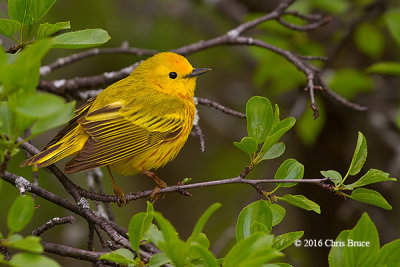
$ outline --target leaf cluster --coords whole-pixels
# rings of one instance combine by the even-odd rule
[[[65,103],[64,98],[48,93],[36,93],[36,87],[39,81],[39,71],[42,60],[51,48],[81,48],[95,46],[107,42],[110,38],[105,30],[93,29],[65,33],[52,37],[56,33],[62,30],[70,28],[70,22],[60,22],[53,24],[46,23],[37,25],[38,23],[47,13],[56,1],[52,0],[8,0],[8,12],[10,19],[0,19],[0,33],[17,41],[18,49],[13,53],[6,53],[0,45],[0,103],[0,163],[6,153],[13,155],[18,151],[16,141],[17,137],[22,136],[26,130],[30,128],[30,136],[24,142],[45,131],[64,124],[74,115],[75,102]],[[21,39],[17,40],[13,37],[19,30]]]
[[[0,263],[1,263],[7,266],[20,267],[30,266],[35,267],[61,267],[56,261],[40,254],[44,253],[43,247],[40,242],[41,238],[40,237],[31,235],[24,237],[17,233],[24,229],[26,225],[30,222],[33,216],[35,207],[33,198],[28,195],[24,196],[20,196],[15,199],[8,212],[7,217],[7,224],[9,231],[8,235],[5,237],[0,232],[0,246],[10,249],[20,251],[12,256],[10,261],[5,260],[3,255],[0,255]]]

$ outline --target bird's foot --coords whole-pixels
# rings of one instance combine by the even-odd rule
[[[146,170],[144,170],[143,173],[147,176],[151,178],[155,181],[157,185],[153,190],[150,196],[149,196],[153,203],[157,200],[158,200],[159,196],[159,195],[156,194],[158,193],[160,189],[167,187],[167,184],[162,180],[154,173]]]
[[[125,195],[123,191],[118,188],[120,187],[114,187],[114,191],[115,195],[119,198],[119,202],[118,200],[117,205],[119,207],[125,206],[127,203],[126,198],[125,200]]]

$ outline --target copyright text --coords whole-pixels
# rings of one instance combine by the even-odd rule
[[[360,240],[354,240],[350,239],[344,240],[340,240],[336,241],[332,239],[299,239],[294,242],[295,247],[302,247],[300,246],[307,247],[367,247],[371,246],[370,241]]]

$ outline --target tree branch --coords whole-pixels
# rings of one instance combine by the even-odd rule
[[[53,71],[57,69],[87,58],[98,55],[111,54],[130,54],[138,56],[153,55],[159,51],[149,49],[145,49],[130,47],[129,46],[128,42],[123,42],[120,47],[114,48],[97,48],[91,49],[81,53],[77,53],[66,57],[60,58],[48,65],[42,66],[40,69],[40,75],[43,76],[48,74]]]
[[[199,104],[214,108],[215,109],[221,111],[226,114],[241,118],[245,118],[246,116],[244,113],[233,110],[222,105],[217,102],[204,98],[195,97],[195,102]]]
[[[89,261],[90,262],[94,262],[98,261],[99,260],[97,259],[107,252],[99,252],[80,249],[60,244],[56,244],[43,241],[41,241],[42,246],[43,244],[44,251],[66,257],[69,257],[81,260]],[[114,262],[108,261],[101,261],[105,263],[112,266],[120,266],[120,265]]]
[[[204,40],[172,50],[170,51],[186,55],[216,46],[225,45],[239,45],[258,46],[272,51],[284,57],[304,73],[307,79],[307,85],[311,100],[311,106],[314,112],[314,118],[318,117],[318,111],[317,104],[315,103],[313,86],[315,86],[318,81],[322,80],[316,68],[304,61],[313,60],[327,60],[323,57],[297,55],[291,52],[271,45],[262,41],[248,37],[240,36],[245,32],[268,20],[275,20],[287,27],[299,31],[306,31],[318,28],[330,21],[330,17],[323,18],[321,15],[303,15],[295,11],[288,11],[286,10],[295,0],[289,0],[280,3],[273,11],[263,16],[248,22],[239,25],[235,28],[222,35],[208,40]],[[132,65],[122,69],[120,71],[108,72],[99,75],[51,81],[39,81],[38,88],[58,95],[75,94],[77,90],[85,90],[110,84],[128,76],[139,63],[136,63]],[[342,103],[346,103],[345,106],[359,111],[363,111],[367,108],[356,104],[352,103],[345,99],[330,91],[328,87],[322,86],[326,90],[328,95]],[[306,25],[293,25],[281,19],[282,15],[290,15],[302,18],[314,22]],[[137,51],[136,48],[131,48],[135,50],[128,53],[156,53],[153,50]],[[71,56],[77,60],[85,58],[86,54],[75,56]],[[88,55],[94,55],[99,52],[96,50],[89,50]],[[119,53],[125,50],[120,48],[115,51]],[[109,54],[114,50],[104,50]],[[308,78],[312,76],[312,81]],[[71,58],[66,61],[70,62]]]
[[[69,223],[73,223],[75,220],[76,219],[72,216],[66,216],[68,217],[59,218],[61,217],[56,217],[50,220],[44,224],[33,230],[32,235],[39,236],[45,232],[46,231],[54,227],[55,226]]]

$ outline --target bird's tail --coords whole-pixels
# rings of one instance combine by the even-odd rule
[[[54,163],[65,157],[73,155],[81,150],[87,139],[88,135],[80,125],[78,125],[64,136],[57,142],[49,146],[45,147],[45,150],[38,154],[37,154],[21,163],[21,167],[33,165],[38,168],[45,167]]]
[[[87,103],[76,111],[74,116],[62,130],[44,147],[42,152],[26,160],[20,164],[21,167],[33,165],[39,168],[48,166],[56,162],[65,157],[73,155],[81,150],[87,139],[88,135],[84,129],[79,125],[78,120],[87,114],[87,113],[95,99],[95,96],[87,101]]]

